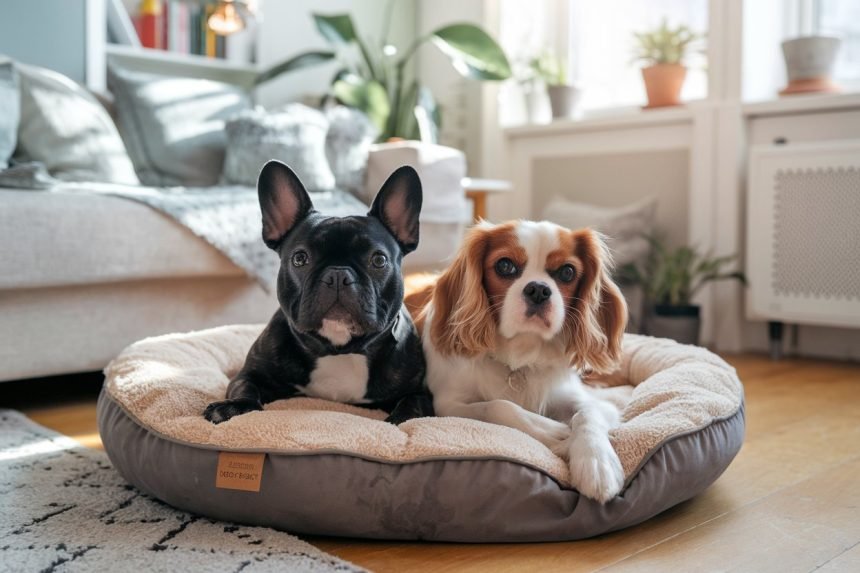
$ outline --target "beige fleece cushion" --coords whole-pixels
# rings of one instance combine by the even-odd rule
[[[568,465],[539,442],[517,430],[474,420],[450,417],[414,419],[397,426],[383,422],[384,412],[308,398],[281,400],[266,405],[264,410],[239,416],[217,426],[203,419],[202,412],[210,402],[223,399],[229,379],[241,368],[246,354],[263,327],[257,326],[228,326],[184,334],[174,334],[141,340],[124,350],[106,369],[108,394],[141,424],[170,439],[213,448],[287,452],[334,452],[394,463],[443,458],[507,459],[537,468],[567,487],[570,483]],[[623,422],[610,436],[629,478],[656,448],[673,436],[691,433],[739,411],[744,392],[733,368],[707,350],[662,339],[626,335],[621,375],[635,387],[623,414]],[[618,389],[600,389],[609,399],[618,398]]]

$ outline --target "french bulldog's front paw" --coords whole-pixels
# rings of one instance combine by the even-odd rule
[[[215,424],[219,424],[227,421],[233,417],[249,412],[262,409],[261,403],[255,401],[238,399],[227,400],[211,403],[204,411],[203,415],[209,421]]]
[[[624,472],[619,458],[607,437],[598,437],[579,434],[570,440],[568,453],[572,485],[584,496],[605,503],[613,498],[622,490],[624,483]]]

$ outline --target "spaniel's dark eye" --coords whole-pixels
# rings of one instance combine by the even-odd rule
[[[576,276],[576,270],[574,266],[570,264],[566,264],[558,269],[557,273],[558,279],[564,282],[571,282]]]
[[[495,265],[495,269],[498,274],[503,277],[508,277],[512,276],[516,274],[518,270],[516,266],[512,260],[508,258],[502,258],[497,261]]]
[[[386,256],[380,253],[375,253],[371,258],[371,263],[374,267],[378,268],[382,268],[386,266],[388,260]]]
[[[291,261],[294,267],[301,267],[307,264],[309,259],[308,255],[304,250],[299,250],[292,254]]]

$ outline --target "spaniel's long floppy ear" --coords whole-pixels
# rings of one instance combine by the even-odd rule
[[[263,239],[267,246],[273,249],[277,249],[284,237],[313,210],[313,205],[307,192],[296,174],[286,164],[272,159],[263,168],[258,178],[257,188],[259,201],[262,213],[263,231]]]
[[[612,280],[610,274],[612,260],[601,234],[588,229],[573,232],[575,254],[583,263],[582,276],[572,303],[574,307],[572,333],[568,342],[568,350],[573,365],[582,368],[587,367],[598,373],[609,373],[616,369],[621,357],[623,335],[627,322],[627,305],[619,289]]]
[[[433,344],[442,355],[456,355],[473,356],[490,350],[494,347],[496,326],[490,308],[488,298],[483,285],[483,265],[488,240],[487,231],[480,227],[473,227],[468,233],[453,263],[439,278],[434,288],[432,302],[433,312],[430,334]]]

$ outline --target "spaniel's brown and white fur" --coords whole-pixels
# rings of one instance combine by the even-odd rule
[[[609,256],[600,235],[588,229],[571,231],[547,222],[516,221],[500,225],[480,224],[470,230],[453,264],[432,284],[406,298],[418,320],[428,364],[428,381],[437,415],[465,417],[508,426],[526,432],[569,461],[573,485],[584,495],[605,502],[620,492],[625,478],[617,455],[609,442],[608,431],[620,421],[618,409],[595,396],[580,380],[578,372],[585,370],[607,374],[616,368],[621,353],[621,340],[627,317],[626,303],[608,274]]]

